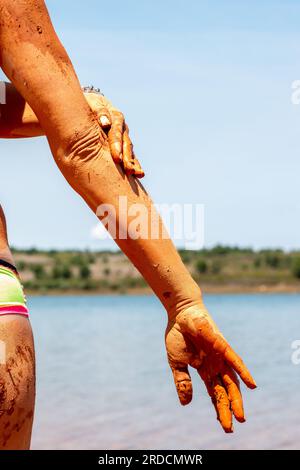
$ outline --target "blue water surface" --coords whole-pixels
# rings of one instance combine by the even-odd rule
[[[226,337],[248,365],[258,384],[258,390],[249,391],[243,386],[247,423],[241,425],[236,422],[234,434],[225,435],[215,418],[215,413],[203,385],[194,372],[194,400],[188,407],[181,407],[177,398],[171,373],[167,363],[164,345],[165,311],[153,296],[107,296],[33,297],[29,299],[37,356],[37,403],[32,444],[33,449],[249,449],[300,448],[298,435],[300,416],[300,366],[292,363],[292,342],[300,338],[300,294],[234,295],[206,295],[206,304]]]

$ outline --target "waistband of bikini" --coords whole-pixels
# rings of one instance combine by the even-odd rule
[[[18,272],[15,266],[8,262],[0,258],[0,316],[5,315],[21,315],[26,317],[30,316],[26,304],[26,299],[20,279]]]

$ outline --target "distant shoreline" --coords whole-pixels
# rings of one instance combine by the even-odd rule
[[[18,250],[14,249],[13,253],[26,293],[32,295],[148,295],[152,292],[140,274],[124,254],[119,251],[111,252],[71,251],[44,251],[36,249]],[[209,249],[197,250],[179,250],[180,255],[187,269],[204,293],[220,294],[257,293],[300,293],[300,250],[287,252],[279,249],[267,249],[255,251],[250,248],[231,247],[219,245]]]
[[[265,285],[250,286],[238,285],[209,285],[201,284],[201,289],[203,294],[259,294],[286,293],[293,294],[300,293],[300,285],[295,285],[279,284],[271,286]],[[28,296],[45,296],[49,297],[54,296],[100,296],[146,296],[154,295],[150,288],[139,288],[126,291],[115,291],[109,290],[105,291],[99,290],[90,290],[78,289],[62,291],[63,290],[47,290],[46,292],[34,290],[27,290],[26,292]]]

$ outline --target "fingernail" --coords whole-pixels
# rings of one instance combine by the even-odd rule
[[[101,125],[105,127],[110,125],[110,122],[107,116],[103,115],[104,116],[100,116],[99,120],[101,124]]]
[[[225,433],[229,433],[227,434],[232,433],[234,432],[233,428],[229,428],[231,429],[224,429]]]
[[[117,153],[120,154],[121,154],[122,149],[121,148],[121,144],[119,142],[115,142],[117,143],[114,143],[114,147]]]
[[[253,388],[251,389],[257,388],[257,385],[254,379],[252,377],[252,383],[250,388]]]
[[[138,178],[143,178],[145,176],[144,172],[140,173],[137,173],[135,176]]]

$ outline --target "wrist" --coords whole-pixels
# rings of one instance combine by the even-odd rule
[[[183,312],[193,307],[201,308],[201,309],[205,308],[200,287],[196,285],[197,286],[192,288],[186,295],[181,297],[174,303],[166,307],[169,321],[175,320],[178,315]]]

